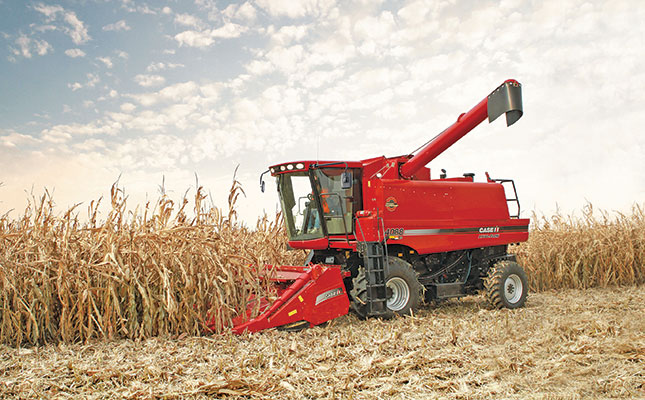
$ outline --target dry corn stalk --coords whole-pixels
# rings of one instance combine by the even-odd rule
[[[529,236],[529,240],[513,250],[518,256],[521,263],[525,266],[532,288],[538,290],[569,288],[583,288],[641,284],[645,283],[645,214],[641,206],[635,204],[630,215],[620,213],[613,218],[603,211],[597,212],[601,216],[596,218],[592,205],[588,204],[583,210],[582,217],[564,216],[559,213],[549,218],[545,217],[538,218],[534,213],[532,220],[534,224]]]
[[[90,203],[87,222],[79,222],[75,206],[59,217],[54,214],[54,205],[49,193],[31,201],[23,216],[14,221],[5,216],[0,219],[0,342],[12,345],[35,344],[47,342],[84,342],[96,338],[124,338],[138,339],[158,335],[199,334],[204,332],[204,319],[208,316],[218,321],[217,330],[222,332],[239,310],[245,310],[249,295],[266,295],[267,288],[258,277],[265,263],[301,263],[302,252],[287,252],[285,236],[279,216],[273,221],[261,217],[254,231],[236,221],[235,202],[242,188],[235,180],[230,192],[228,213],[204,204],[205,196],[201,186],[196,192],[193,219],[185,215],[188,201],[185,197],[178,208],[164,193],[152,210],[149,203],[129,215],[126,211],[126,195],[115,184],[111,191],[111,210],[103,223],[98,222],[97,211],[100,201]]]
[[[133,213],[126,213],[126,195],[115,184],[111,191],[111,210],[104,222],[98,222],[98,201],[90,202],[87,222],[79,222],[74,206],[60,217],[54,215],[53,202],[49,193],[31,201],[22,217],[12,220],[5,216],[0,217],[0,342],[12,345],[86,341],[96,338],[125,338],[138,339],[158,335],[201,334],[207,314],[218,321],[217,331],[222,331],[239,310],[244,310],[250,294],[266,294],[270,288],[257,277],[262,271],[248,265],[283,264],[300,264],[303,253],[287,251],[285,234],[279,216],[270,221],[266,216],[258,220],[254,231],[236,221],[235,203],[242,189],[235,180],[230,191],[228,212],[203,204],[206,197],[201,186],[195,193],[193,219],[185,213],[189,201],[184,197],[176,211],[174,202],[164,194],[152,208],[149,203]],[[645,215],[641,206],[634,206],[631,215],[620,215],[613,219],[603,212],[600,219],[595,218],[592,207],[588,204],[581,219],[559,215],[549,218],[533,216],[534,225],[529,241],[514,249],[527,271],[533,288],[537,290],[570,287],[577,288],[645,283]]]

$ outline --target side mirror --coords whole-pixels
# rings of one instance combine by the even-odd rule
[[[350,189],[352,186],[352,176],[351,172],[347,171],[346,171],[342,173],[341,178],[341,185],[342,189]]]
[[[263,179],[263,176],[270,171],[268,170],[264,172],[260,175],[260,184],[261,192],[264,193],[265,191],[265,183]]]

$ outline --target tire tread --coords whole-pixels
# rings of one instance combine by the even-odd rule
[[[500,309],[505,307],[512,308],[522,307],[528,296],[528,285],[526,279],[526,274],[520,265],[513,261],[505,261],[507,260],[495,263],[488,272],[488,276],[484,280],[485,297],[492,306],[493,308]],[[515,307],[509,307],[503,297],[504,295],[504,281],[509,269],[513,269],[518,267],[518,274],[523,281],[523,298],[518,301],[520,304]]]

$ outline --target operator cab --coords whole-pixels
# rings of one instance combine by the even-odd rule
[[[361,184],[361,169],[348,165],[349,163],[312,163],[287,164],[292,167],[288,169],[283,166],[271,167],[272,175],[276,176],[279,196],[290,242],[315,240],[337,235],[345,238],[353,234],[354,225],[353,218],[355,212],[362,209]]]

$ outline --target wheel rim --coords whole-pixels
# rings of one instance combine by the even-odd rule
[[[392,311],[398,311],[404,308],[408,303],[410,296],[410,290],[408,285],[404,279],[397,277],[393,277],[387,281],[386,286],[390,294],[387,300],[386,304],[388,309]]]
[[[512,304],[517,303],[520,299],[522,295],[523,291],[523,284],[519,276],[515,274],[510,274],[506,279],[504,285],[504,294],[507,301]]]

